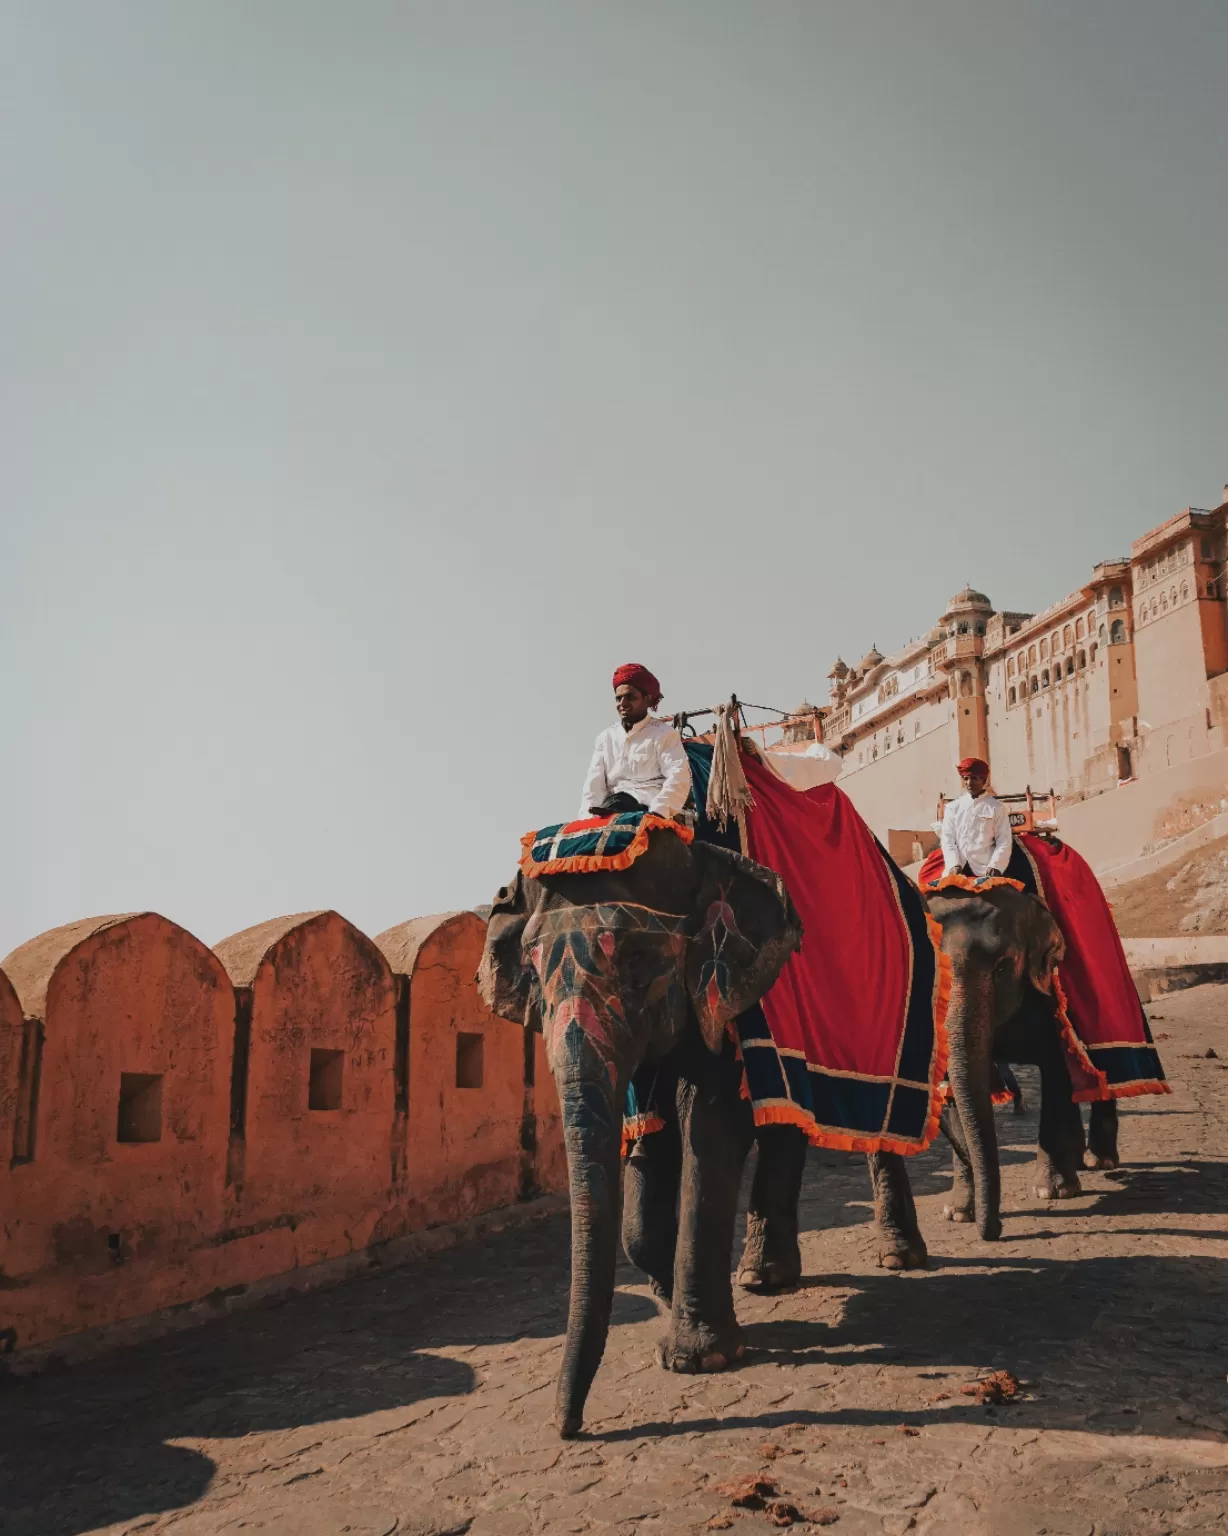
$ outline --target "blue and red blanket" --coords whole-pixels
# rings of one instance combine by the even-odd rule
[[[918,893],[889,858],[842,791],[832,784],[796,791],[747,751],[742,762],[754,801],[746,816],[747,854],[782,875],[804,925],[804,941],[764,1000],[735,1022],[755,1124],[794,1124],[816,1145],[856,1151],[921,1152],[937,1133],[946,1063],[945,1013],[949,991],[949,963],[940,951],[940,934]],[[713,748],[703,743],[687,742],[701,839],[739,848],[739,833],[733,824],[723,831],[704,816]],[[629,1096],[627,1130],[632,1137],[659,1119],[650,1098],[655,1070],[638,1073]]]

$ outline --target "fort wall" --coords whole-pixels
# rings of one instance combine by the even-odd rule
[[[34,938],[0,964],[0,1354],[12,1355],[210,1298],[231,1296],[262,1283],[567,1187],[558,1107],[538,1036],[489,1013],[473,982],[485,928],[469,911],[405,923],[372,940],[335,911],[276,918],[209,947],[158,913],[85,919]]]
[[[1206,763],[1187,777],[1201,785],[1195,800],[1214,816],[1220,798],[1204,780],[1220,770],[1218,754],[1228,747],[1228,487],[1224,503],[1210,511],[1186,509],[1133,542],[1129,557],[1101,562],[1082,585],[1037,614],[998,610],[986,595],[969,587],[952,597],[931,631],[889,656],[872,649],[852,668],[838,658],[830,672],[831,701],[818,711],[822,740],[844,760],[839,782],[880,838],[931,831],[939,796],[959,793],[955,763],[968,754],[988,760],[993,789],[1004,794],[1055,792],[1061,799],[1060,828],[1092,861],[1138,857],[1160,836],[1157,826],[1187,823],[1199,813],[1183,797],[1182,765]],[[1083,811],[1081,806],[1112,791],[1115,810]],[[1148,791],[1126,794],[1145,780]]]

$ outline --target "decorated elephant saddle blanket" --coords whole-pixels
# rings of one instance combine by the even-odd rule
[[[949,963],[940,948],[940,933],[918,892],[895,866],[843,792],[832,783],[796,790],[748,751],[741,760],[752,798],[743,830],[732,822],[722,830],[704,814],[713,748],[704,743],[687,742],[700,839],[733,847],[781,875],[802,921],[805,937],[766,996],[735,1022],[736,1043],[744,1068],[744,1095],[751,1101],[756,1125],[785,1124],[800,1128],[812,1144],[851,1151],[917,1153],[928,1147],[938,1129],[947,1054],[945,1016],[949,991]],[[624,1127],[631,1138],[659,1124],[661,1107],[653,1103],[654,1070],[642,1070],[633,1080]]]
[[[1089,864],[1074,849],[1056,838],[1027,832],[1016,834],[1006,878],[1047,904],[1066,941],[1065,956],[1057,972],[1057,1012],[1076,1101],[1082,1102],[1170,1091],[1107,899]],[[933,890],[943,885],[941,851],[923,863],[919,881],[923,889]],[[954,877],[954,883],[969,884],[963,877]]]
[[[601,817],[592,817],[549,826],[525,834],[521,841],[520,869],[528,878],[548,875],[625,870],[647,849],[651,832],[656,829],[668,829],[689,844],[695,836],[692,829],[670,819],[657,816],[646,810]]]

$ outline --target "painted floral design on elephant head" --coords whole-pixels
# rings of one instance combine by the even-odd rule
[[[643,1051],[643,1036],[659,1018],[678,1016],[685,1007],[684,959],[685,949],[684,919],[630,905],[608,904],[549,911],[532,924],[533,932],[526,935],[526,952],[540,994],[544,1041],[553,1068],[568,1051],[581,1052],[586,1043],[601,1061],[613,1089],[617,1087],[620,1071],[624,1076]],[[633,996],[638,1018],[628,1018],[626,995]]]

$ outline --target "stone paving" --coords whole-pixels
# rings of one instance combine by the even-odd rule
[[[568,1256],[566,1219],[552,1218],[365,1280],[0,1389],[0,1530],[7,1536],[79,1536],[83,1533],[278,1536],[556,1536],[675,1536],[707,1529],[769,1530],[788,1513],[736,1507],[718,1486],[758,1477],[788,1503],[846,1536],[913,1531],[951,1536],[1153,1536],[1176,1531],[1228,1531],[1228,1165],[1223,1128],[1228,1098],[1228,989],[1205,987],[1157,1002],[1154,1027],[1177,1092],[1125,1106],[1120,1173],[1085,1175],[1083,1198],[1044,1206],[1030,1190],[1036,1114],[997,1116],[1004,1147],[1005,1239],[990,1246],[938,1214],[949,1180],[944,1149],[912,1162],[932,1269],[899,1276],[875,1268],[864,1159],[812,1154],[804,1197],[804,1287],[788,1296],[740,1301],[749,1349],[742,1369],[708,1378],[666,1375],[652,1359],[661,1324],[637,1273],[623,1265],[609,1348],[589,1404],[586,1438],[560,1443],[549,1424],[565,1314]],[[1024,1384],[1015,1403],[981,1407],[960,1388],[999,1368]]]

